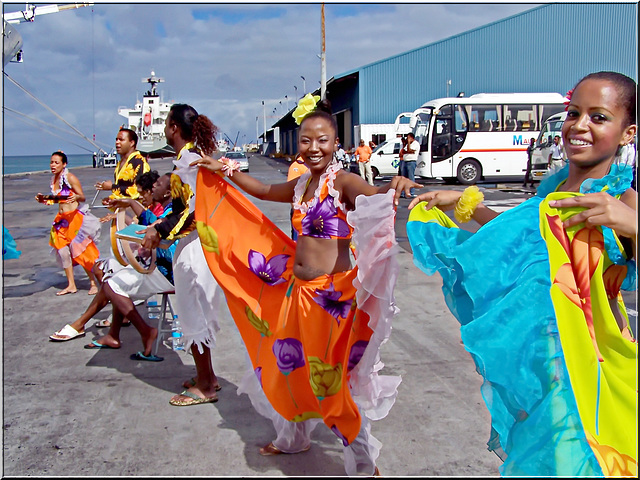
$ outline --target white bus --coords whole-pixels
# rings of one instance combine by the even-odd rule
[[[399,114],[394,125],[400,130],[408,118],[411,129],[421,146],[415,172],[416,176],[427,178],[441,178],[448,182],[456,181],[467,185],[474,184],[483,179],[490,180],[522,179],[526,171],[527,155],[526,149],[531,138],[538,138],[541,126],[551,115],[564,111],[566,98],[559,93],[521,93],[487,94],[482,93],[466,97],[440,98],[429,101],[413,112]]]

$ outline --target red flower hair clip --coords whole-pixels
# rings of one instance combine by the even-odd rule
[[[564,102],[565,107],[565,111],[567,111],[569,106],[572,94],[574,90],[572,89],[568,91],[565,96],[567,100],[567,101]]]

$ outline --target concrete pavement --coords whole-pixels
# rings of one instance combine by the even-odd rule
[[[104,332],[89,323],[86,337],[62,343],[49,342],[48,336],[80,315],[92,300],[87,294],[89,282],[81,268],[76,267],[77,294],[58,297],[54,293],[66,285],[64,274],[49,254],[47,236],[56,209],[38,204],[33,198],[37,192],[47,193],[50,173],[10,176],[3,179],[3,221],[14,237],[23,256],[3,262],[3,476],[343,476],[342,448],[335,435],[322,425],[314,431],[312,449],[304,454],[263,457],[257,451],[275,436],[271,424],[255,412],[246,395],[238,396],[236,390],[245,368],[245,353],[232,319],[224,317],[213,354],[215,370],[222,386],[217,403],[184,408],[169,406],[170,396],[181,391],[182,382],[194,375],[193,359],[188,353],[178,353],[161,346],[159,353],[165,360],[159,363],[136,362],[128,359],[141,345],[135,328],[122,329],[123,347],[119,350],[86,350],[81,347]],[[383,373],[403,376],[397,401],[387,418],[373,423],[372,433],[384,444],[378,462],[382,476],[498,476],[499,459],[485,448],[489,433],[489,417],[479,391],[481,383],[470,357],[460,343],[457,323],[444,305],[440,277],[427,277],[413,265],[411,253],[404,250],[398,256],[400,273],[395,293],[400,310],[390,340],[382,347]],[[285,178],[286,167],[269,158],[251,158],[251,174],[267,176],[270,183]],[[93,198],[95,181],[112,178],[112,169],[73,168],[89,199]],[[289,205],[255,202],[285,231],[289,231]],[[154,160],[150,165],[161,173],[172,169],[169,160]],[[104,224],[99,249],[107,253],[109,246],[108,226]],[[107,318],[109,306],[95,318]],[[101,217],[106,211],[94,208],[93,213]]]

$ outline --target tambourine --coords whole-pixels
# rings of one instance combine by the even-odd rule
[[[42,195],[42,200],[47,201],[51,201],[55,203],[59,203],[63,201],[65,201],[69,199],[69,195]]]
[[[155,248],[151,250],[150,264],[146,266],[141,259],[136,256],[131,247],[131,243],[141,244],[143,237],[120,232],[126,229],[125,220],[125,210],[121,209],[115,209],[115,217],[112,221],[110,229],[111,244],[113,253],[118,262],[124,266],[130,265],[138,272],[144,274],[150,274],[156,267],[156,253]],[[147,227],[142,225],[136,225],[134,228],[141,230]],[[122,252],[126,258],[123,258]]]

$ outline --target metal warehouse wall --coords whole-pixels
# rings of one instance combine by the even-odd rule
[[[353,124],[393,123],[399,113],[414,110],[428,100],[447,96],[447,81],[450,79],[449,96],[456,96],[461,90],[467,96],[483,92],[556,92],[564,94],[585,74],[602,70],[617,71],[637,80],[638,34],[637,27],[638,7],[637,3],[573,4],[560,3],[541,6],[528,11],[423,47],[356,69],[359,73],[359,110]]]

